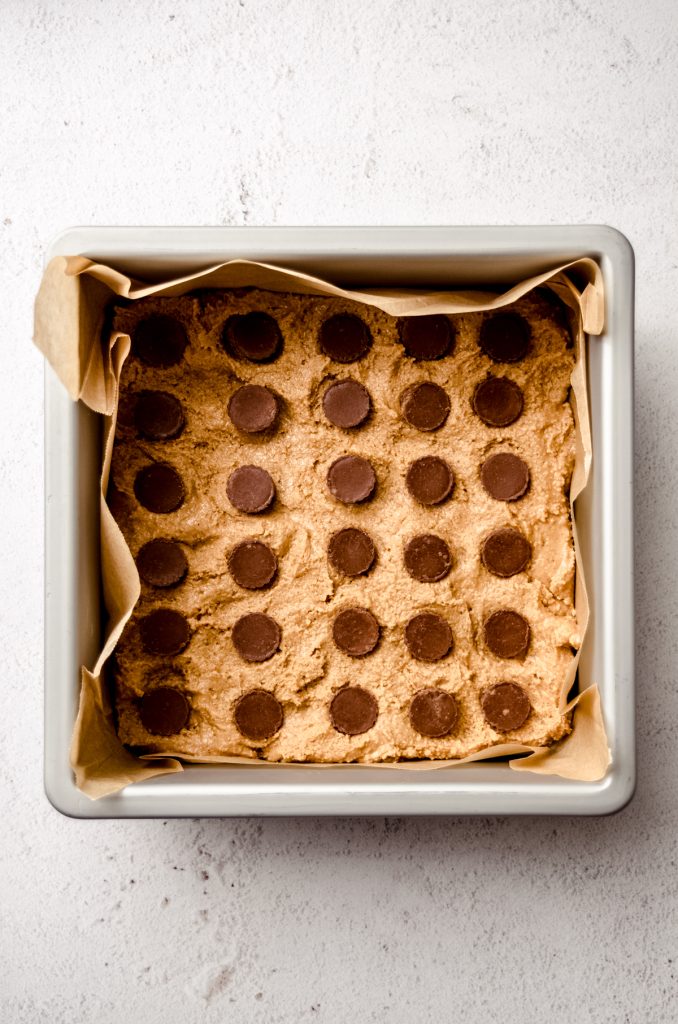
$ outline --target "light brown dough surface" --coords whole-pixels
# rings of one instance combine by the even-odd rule
[[[533,745],[549,744],[570,730],[562,709],[563,686],[579,639],[573,604],[574,555],[567,493],[574,460],[574,423],[568,396],[574,357],[567,332],[545,298],[534,292],[510,307],[530,320],[533,341],[527,358],[514,365],[495,364],[478,349],[478,331],[486,313],[453,316],[457,339],[452,354],[439,361],[416,363],[403,354],[394,319],[377,310],[339,299],[244,290],[197,293],[179,298],[151,298],[116,308],[113,328],[129,333],[143,316],[162,311],[183,321],[190,339],[183,361],[176,367],[154,370],[130,355],[122,373],[120,410],[112,468],[111,506],[133,554],[154,536],[179,540],[190,564],[184,583],[164,591],[142,584],[141,599],[115,653],[115,701],[121,741],[143,751],[193,755],[251,755],[273,760],[330,762],[458,758],[508,739]],[[262,365],[230,358],[221,347],[221,329],[228,315],[263,309],[277,320],[285,343],[278,360]],[[283,398],[283,411],[275,434],[249,438],[236,432],[226,412],[230,395],[244,382],[267,385]],[[131,414],[134,391],[159,388],[179,397],[187,423],[180,438],[162,443],[138,438]],[[318,350],[318,328],[329,315],[353,311],[368,323],[374,342],[370,355],[351,365],[334,364]],[[191,700],[190,725],[177,736],[157,737],[145,732],[138,715],[138,697],[157,684],[180,686]],[[473,387],[490,373],[510,377],[524,390],[523,416],[506,428],[489,428],[472,412]],[[167,461],[180,472],[188,492],[182,508],[165,516],[148,512],[137,503],[133,489],[136,472],[153,461]],[[279,573],[271,589],[250,592],[237,586],[227,571],[226,552],[246,537],[265,540],[278,555]],[[492,576],[480,563],[480,543],[493,528],[514,524],[530,539],[534,556],[526,571],[507,580]],[[186,615],[193,633],[188,647],[173,659],[144,654],[139,637],[139,618],[158,606],[178,609]],[[407,710],[416,691],[435,685],[455,694],[461,713],[452,735],[428,740],[411,729]],[[343,454],[363,455],[373,463],[378,479],[376,497],[365,505],[347,506],[333,499],[326,487],[327,467]],[[345,432],[325,420],[320,399],[329,382],[351,376],[366,386],[372,398],[372,414],[365,427]],[[490,453],[501,450],[518,453],[530,466],[531,488],[523,499],[507,504],[490,498],[480,483],[479,466]],[[272,691],[284,707],[284,725],[265,743],[246,740],[235,727],[233,711],[237,697],[258,686]],[[438,611],[451,624],[455,645],[449,657],[433,665],[412,660],[403,638],[405,623],[420,610]],[[452,499],[432,509],[414,503],[403,481],[409,462],[428,453],[444,457],[455,472]],[[452,407],[445,426],[433,433],[421,433],[402,419],[399,396],[409,384],[432,379],[448,393]],[[497,659],[483,645],[482,624],[491,611],[513,608],[529,620],[533,640],[524,661]],[[374,653],[362,658],[346,657],[331,642],[332,619],[340,609],[356,605],[369,608],[381,624],[381,640]],[[281,650],[263,664],[248,664],[237,655],[230,636],[234,622],[247,612],[265,612],[281,624]],[[329,535],[344,526],[363,527],[375,541],[378,557],[367,576],[343,579],[327,563]],[[484,689],[503,680],[522,684],[534,709],[522,728],[504,735],[486,723],[479,700]],[[429,532],[444,538],[452,551],[453,569],[441,583],[416,583],[403,568],[403,548],[413,535]],[[248,463],[269,471],[278,495],[271,512],[250,516],[236,512],[225,494],[232,470]],[[333,729],[328,710],[333,695],[347,683],[368,689],[378,701],[379,716],[372,730],[352,738]]]

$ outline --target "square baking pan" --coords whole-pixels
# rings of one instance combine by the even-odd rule
[[[49,366],[46,370],[45,418],[46,492],[45,777],[45,790],[52,804],[64,814],[84,818],[261,815],[606,814],[620,809],[632,798],[635,782],[633,554],[633,250],[623,235],[608,226],[268,228],[72,228],[53,241],[47,256],[83,255],[147,281],[188,273],[234,258],[284,264],[345,286],[439,289],[501,287],[587,255],[599,263],[605,281],[606,331],[588,345],[588,368],[594,455],[592,476],[575,509],[592,614],[579,665],[579,689],[598,683],[613,761],[605,777],[594,784],[511,770],[505,762],[484,762],[426,772],[397,772],[369,766],[315,769],[305,766],[187,765],[184,772],[136,783],[115,794],[93,802],[76,789],[69,761],[69,746],[77,708],[81,664],[92,665],[100,645],[101,611],[97,488],[100,469],[101,418],[69,397]]]

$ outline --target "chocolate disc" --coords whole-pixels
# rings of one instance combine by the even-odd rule
[[[188,723],[190,715],[190,705],[188,700],[182,692],[170,687],[160,686],[143,695],[139,704],[139,716],[144,729],[148,732],[155,735],[166,736],[176,735],[184,729]]]
[[[254,540],[248,540],[240,543],[231,550],[228,556],[228,565],[230,573],[237,584],[246,589],[262,589],[268,587],[275,577],[278,565],[276,556],[270,547],[265,543]]]
[[[349,527],[338,531],[332,535],[328,547],[328,557],[331,565],[339,572],[350,577],[358,576],[368,572],[374,562],[376,555],[375,546],[370,536],[364,530]]]
[[[277,622],[268,615],[261,613],[251,613],[243,616],[236,621],[232,630],[232,641],[237,651],[244,660],[250,662],[264,662],[273,656],[279,648],[281,640],[281,629]]]
[[[431,506],[440,504],[450,496],[454,485],[454,473],[444,460],[436,456],[425,456],[414,461],[409,465],[406,475],[406,486],[412,497],[422,505]]]
[[[421,735],[432,738],[438,738],[448,735],[454,728],[457,722],[459,712],[456,698],[451,694],[441,689],[433,687],[420,690],[414,697],[410,705],[409,716],[412,727]]]
[[[406,546],[404,557],[406,569],[413,578],[421,582],[437,582],[446,577],[450,571],[452,564],[452,557],[447,544],[440,537],[430,534],[415,536]]]
[[[531,334],[529,323],[521,316],[513,312],[501,312],[492,315],[483,321],[480,331],[479,342],[482,351],[495,362],[502,363],[515,363],[521,361],[528,352]]]
[[[508,502],[520,499],[525,495],[530,485],[530,472],[528,466],[520,457],[508,452],[500,452],[491,456],[482,464],[480,472],[481,480],[484,488],[489,495],[497,500]]]
[[[506,682],[497,684],[485,691],[481,700],[483,712],[488,723],[496,730],[506,732],[520,728],[530,715],[532,708],[528,696],[520,685],[514,683]]]
[[[181,476],[173,467],[165,463],[155,463],[145,467],[138,472],[134,482],[134,493],[139,503],[149,511],[166,514],[176,510],[183,504],[185,497],[185,488]]]
[[[188,342],[186,331],[183,325],[173,317],[161,314],[156,314],[141,320],[133,331],[132,346],[133,354],[151,367],[165,368],[178,364],[181,360]]]
[[[187,646],[190,638],[190,628],[185,616],[180,612],[173,609],[160,608],[151,612],[140,620],[139,626],[142,644],[146,652],[159,655],[177,655]]]
[[[369,610],[364,608],[355,607],[345,609],[336,615],[333,624],[333,639],[337,647],[345,653],[353,657],[361,657],[370,653],[374,650],[378,643],[380,635],[380,627],[376,618]]]
[[[134,420],[138,433],[145,438],[151,440],[169,440],[177,437],[183,430],[185,421],[182,404],[175,396],[163,391],[151,391],[147,390],[140,392],[135,403]]]
[[[433,382],[424,382],[410,386],[404,391],[401,397],[401,403],[403,415],[407,422],[420,431],[434,431],[443,425],[447,419],[450,411],[450,400],[444,389]]]
[[[521,388],[513,381],[504,377],[490,377],[476,385],[473,397],[473,410],[486,425],[494,427],[504,427],[516,421],[523,412],[523,394]]]
[[[524,570],[530,561],[532,553],[530,542],[518,530],[506,527],[493,531],[483,542],[481,549],[481,560],[488,571],[499,577],[508,578]]]
[[[410,619],[405,628],[405,641],[411,656],[417,660],[430,663],[439,661],[448,655],[453,645],[453,638],[452,631],[446,620],[439,615],[431,612],[422,612]]]
[[[183,581],[188,571],[188,563],[183,550],[176,541],[160,538],[156,538],[144,544],[137,554],[136,562],[140,577],[146,583],[152,586],[164,588],[174,586]]]
[[[368,327],[362,319],[354,314],[342,313],[332,316],[322,323],[319,334],[319,345],[322,352],[333,361],[346,364],[358,361],[368,353],[372,346],[372,337]]]
[[[271,390],[264,386],[248,384],[242,386],[235,391],[228,402],[228,413],[232,422],[237,429],[246,433],[260,433],[270,429],[274,424],[279,414],[279,405],[277,397]]]
[[[376,723],[379,711],[377,701],[371,693],[361,687],[353,686],[348,686],[338,691],[331,702],[329,711],[331,722],[335,730],[350,737],[362,734],[370,730]]]
[[[276,493],[273,481],[268,472],[256,466],[249,465],[237,468],[230,475],[227,482],[227,495],[231,504],[241,512],[252,514],[267,510],[273,502]]]
[[[230,316],[223,328],[222,342],[226,351],[238,358],[258,363],[273,361],[282,349],[282,336],[276,320],[264,311]]]
[[[451,351],[454,341],[454,329],[449,319],[443,315],[422,315],[402,318],[398,324],[400,339],[407,355],[418,361],[427,361],[440,359]]]
[[[346,429],[355,428],[362,425],[368,418],[371,408],[370,394],[364,386],[351,378],[334,383],[328,387],[323,396],[322,402],[324,414],[330,422],[339,427]]]
[[[272,693],[263,689],[255,689],[245,694],[238,699],[235,705],[234,714],[235,723],[239,732],[248,739],[255,741],[268,740],[281,728],[284,718],[282,705]]]
[[[523,658],[527,653],[530,645],[531,633],[529,622],[520,614],[511,610],[499,610],[490,615],[484,623],[484,639],[489,650],[498,657],[506,659],[513,658]]]
[[[342,502],[351,504],[365,501],[371,498],[376,487],[376,475],[370,462],[366,459],[359,456],[346,455],[332,462],[327,474],[327,485],[332,495]]]

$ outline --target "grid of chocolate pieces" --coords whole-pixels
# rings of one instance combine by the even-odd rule
[[[140,441],[152,443],[154,456],[134,475],[134,500],[158,518],[158,536],[151,537],[134,553],[142,582],[159,595],[159,605],[138,620],[143,653],[157,659],[177,659],[192,641],[192,631],[184,613],[162,605],[162,591],[191,584],[191,565],[184,546],[172,538],[171,518],[185,501],[186,483],[171,461],[172,443],[186,428],[186,410],[172,390],[142,390],[134,393],[131,417]],[[350,371],[369,355],[373,340],[367,322],[358,314],[342,312],[330,315],[320,324],[314,344],[338,371],[322,388],[321,407],[329,429],[337,428],[337,456],[327,468],[325,486],[334,501],[352,510],[378,500],[378,474],[370,457],[342,451],[374,413],[374,395]],[[468,412],[492,429],[503,429],[518,421],[524,410],[524,391],[510,376],[510,367],[529,358],[531,330],[528,321],[516,311],[500,311],[483,318],[478,335],[478,347],[497,369],[475,383]],[[270,611],[249,611],[234,621],[229,641],[240,660],[262,667],[262,684],[238,695],[232,702],[233,723],[241,736],[257,746],[268,741],[285,727],[285,710],[269,682],[276,677],[265,667],[285,645],[285,631]],[[426,377],[427,364],[455,358],[455,318],[428,315],[399,319],[397,329],[401,352],[421,370],[420,378],[397,397],[402,420],[425,438],[445,426],[451,411],[448,390]],[[229,358],[255,368],[274,365],[286,342],[278,322],[270,313],[256,310],[227,316],[222,326],[220,342]],[[285,397],[250,375],[225,401],[223,414],[243,439],[266,443],[277,431]],[[189,340],[184,324],[171,315],[155,313],[138,321],[132,332],[132,358],[159,372],[182,365]],[[276,475],[249,460],[243,446],[243,461],[228,476],[224,495],[237,515],[256,521],[270,514],[276,503]],[[327,534],[325,555],[334,572],[348,579],[371,575],[378,588],[378,544],[368,530],[354,522]],[[276,588],[281,553],[254,535],[231,546],[226,553],[226,569],[237,586],[254,594]],[[415,505],[433,510],[454,499],[457,482],[452,462],[438,454],[425,454],[410,460],[402,483]],[[455,638],[445,615],[426,607],[410,616],[402,631],[402,643],[412,661],[430,665],[443,662],[454,654]],[[193,709],[184,688],[157,684],[157,679],[137,702],[140,721],[149,735],[172,737],[188,727]],[[434,739],[453,735],[462,717],[456,695],[439,686],[425,686],[414,693],[407,708],[408,726],[421,736]],[[496,450],[479,461],[479,476],[485,491],[496,503],[518,503],[531,489],[531,466],[513,450]],[[332,614],[331,641],[349,660],[378,657],[382,626],[370,607],[353,605]],[[506,523],[486,533],[476,554],[487,572],[505,580],[526,570],[532,557],[532,545],[524,532]],[[326,713],[332,728],[346,737],[363,736],[376,726],[380,705],[368,686],[347,682],[329,699]],[[528,690],[517,681],[501,679],[485,687],[479,701],[487,724],[500,735],[521,729],[533,710]],[[448,578],[455,556],[446,540],[431,531],[413,534],[402,550],[402,572],[419,583],[436,584]],[[521,661],[529,654],[531,624],[518,608],[500,607],[483,620],[481,642],[497,659]]]

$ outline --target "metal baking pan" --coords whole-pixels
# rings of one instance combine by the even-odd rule
[[[82,818],[259,815],[604,814],[621,809],[631,798],[635,784],[633,539],[633,250],[624,236],[608,226],[365,228],[72,228],[54,240],[46,257],[81,254],[147,280],[187,272],[235,257],[283,263],[344,285],[436,288],[502,286],[586,255],[600,264],[606,288],[606,330],[589,345],[588,365],[594,452],[592,480],[575,507],[592,613],[579,667],[580,688],[598,683],[613,759],[605,779],[591,784],[513,771],[504,763],[480,763],[428,772],[391,772],[377,768],[311,770],[307,767],[187,766],[184,772],[130,785],[120,793],[92,802],[75,788],[69,761],[69,746],[77,705],[81,664],[92,664],[100,642],[100,599],[97,498],[100,452],[100,418],[80,404],[73,403],[48,366],[45,380],[46,528],[45,780],[46,796],[62,813]]]

